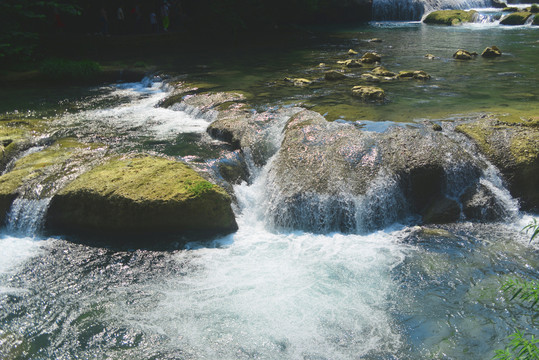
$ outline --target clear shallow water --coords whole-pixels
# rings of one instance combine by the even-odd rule
[[[537,279],[538,248],[519,230],[537,215],[520,214],[513,223],[476,224],[462,223],[443,227],[439,235],[422,232],[414,226],[394,224],[383,230],[364,235],[322,234],[272,230],[264,219],[264,171],[255,183],[236,186],[239,232],[211,243],[191,243],[183,251],[115,250],[56,239],[17,236],[8,231],[0,239],[0,359],[70,359],[74,358],[151,359],[435,359],[488,359],[505,344],[506,337],[517,328],[538,336],[536,321],[529,310],[510,301],[498,290],[506,277],[516,275]],[[289,103],[331,103],[345,119],[398,120],[432,117],[432,113],[465,113],[483,104],[497,107],[510,88],[519,90],[514,98],[507,97],[507,110],[531,110],[536,103],[517,94],[530,92],[536,100],[536,61],[534,57],[536,29],[490,30],[431,28],[416,24],[385,24],[335,33],[313,49],[301,49],[293,54],[275,54],[276,59],[250,58],[238,64],[230,54],[191,74],[193,80],[217,83],[216,90],[247,90],[256,95],[253,106],[262,108]],[[43,114],[58,106],[73,107],[52,124],[57,133],[105,143],[120,151],[145,150],[185,158],[193,155],[203,160],[217,157],[225,148],[203,135],[210,119],[154,107],[168,92],[158,81],[142,84],[128,84],[91,89],[76,100],[42,104]],[[321,83],[311,88],[294,88],[275,82],[290,74],[319,76],[318,62],[341,59],[349,47],[377,50],[384,54],[384,65],[391,70],[420,67],[441,77],[428,83],[387,83],[392,102],[382,105],[364,105],[346,96],[349,84],[325,90]],[[454,47],[480,48],[492,42],[505,44],[511,57],[490,62],[480,59],[468,64],[450,60]],[[427,50],[442,58],[431,62],[421,58]],[[376,36],[385,39],[381,44],[368,43],[363,40]],[[509,80],[505,85],[491,85],[498,77]],[[452,95],[445,95],[432,85],[437,84]],[[246,66],[256,60],[257,67]]]

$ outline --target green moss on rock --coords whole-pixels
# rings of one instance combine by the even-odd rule
[[[20,188],[25,184],[45,174],[48,167],[61,164],[71,158],[75,151],[98,145],[91,146],[77,142],[71,139],[65,139],[65,140],[57,142],[45,150],[28,155],[16,161],[11,170],[0,177],[0,223],[4,222],[7,213]]]
[[[229,195],[222,188],[205,180],[187,165],[182,163],[165,159],[146,156],[140,157],[115,159],[84,173],[53,197],[47,216],[46,227],[61,233],[89,234],[146,236],[163,234],[182,236],[186,235],[211,236],[230,233],[237,229]]]
[[[463,23],[472,22],[477,13],[477,12],[473,10],[469,11],[459,10],[439,10],[431,13],[422,21],[427,24],[443,25],[450,26],[459,25]]]
[[[522,208],[526,210],[539,210],[539,188],[536,183],[539,176],[539,129],[538,125],[539,117],[524,119],[519,121],[513,120],[509,122],[505,122],[492,118],[484,119],[457,126],[456,130],[466,135],[473,140],[492,163],[499,169],[509,185],[509,189],[514,197],[520,198]]]
[[[526,21],[532,14],[531,12],[523,11],[518,11],[520,12],[516,12],[512,13],[501,19],[500,24],[505,25],[524,25]]]

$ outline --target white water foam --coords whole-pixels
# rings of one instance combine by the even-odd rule
[[[160,81],[152,82],[147,79],[142,82],[116,85],[110,92],[102,96],[101,100],[111,99],[129,99],[124,104],[118,105],[116,101],[110,107],[106,106],[101,108],[83,111],[79,113],[66,115],[61,121],[72,127],[73,123],[80,127],[88,126],[92,128],[99,127],[100,131],[107,128],[111,131],[116,131],[120,134],[124,133],[149,136],[159,139],[170,139],[181,133],[199,133],[204,132],[209,124],[208,119],[185,112],[159,107],[158,103],[170,94],[170,89]]]
[[[39,255],[40,251],[40,242],[28,237],[16,237],[5,235],[0,236],[0,247],[2,250],[0,253],[0,295],[7,294],[18,294],[26,290],[5,285],[5,278],[10,275],[16,272],[18,267],[26,261],[35,256]]]
[[[294,231],[277,233],[268,230],[261,201],[265,185],[262,174],[252,185],[238,184],[235,189],[242,212],[238,219],[239,229],[237,233],[208,244],[190,243],[187,248],[176,255],[177,264],[186,264],[194,271],[184,277],[171,279],[165,284],[151,284],[148,293],[161,293],[159,302],[146,311],[131,311],[120,304],[114,312],[116,320],[123,321],[169,339],[171,350],[180,348],[187,357],[218,359],[249,358],[272,359],[347,359],[360,357],[367,354],[389,354],[397,352],[402,345],[399,329],[391,315],[399,287],[392,275],[393,269],[403,262],[410,248],[398,242],[399,231],[389,229],[364,236],[358,235],[329,234],[321,235]]]

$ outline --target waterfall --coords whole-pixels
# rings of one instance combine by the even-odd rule
[[[374,0],[372,5],[373,11],[373,20],[380,21],[419,21],[426,14],[435,10],[452,9],[460,9],[483,8],[490,7],[492,3],[491,0]]]
[[[26,236],[31,237],[37,235],[44,225],[45,215],[49,205],[51,198],[35,199],[27,199],[19,197],[15,199],[7,216],[7,229],[9,233],[21,236]]]

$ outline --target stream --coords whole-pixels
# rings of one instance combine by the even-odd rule
[[[521,229],[539,215],[521,212],[496,175],[492,175],[511,215],[501,222],[482,223],[465,221],[423,229],[414,218],[385,222],[383,228],[347,234],[337,232],[315,233],[273,226],[266,216],[269,161],[264,167],[256,168],[249,182],[233,185],[238,232],[209,242],[192,242],[166,251],[147,249],[114,249],[60,237],[43,237],[39,230],[47,199],[14,204],[0,238],[0,359],[375,359],[491,359],[496,349],[503,349],[515,329],[538,336],[537,317],[524,305],[512,301],[500,289],[504,281],[514,276],[538,280],[538,248]],[[164,81],[174,75],[217,91],[238,90],[250,94],[250,105],[258,111],[305,107],[325,115],[328,120],[363,122],[366,131],[380,131],[395,124],[413,125],[426,120],[443,123],[485,112],[517,114],[539,112],[538,27],[522,26],[507,28],[491,23],[448,28],[424,25],[416,22],[374,22],[361,27],[329,29],[311,45],[275,52],[241,50],[218,54],[204,53],[175,58],[158,73],[139,83],[109,84],[94,88],[58,88],[42,91],[20,89],[0,90],[3,99],[0,112],[12,116],[46,118],[56,136],[75,137],[80,141],[102,143],[119,152],[143,152],[166,155],[192,164],[199,170],[210,171],[212,161],[230,151],[226,145],[205,133],[213,118],[207,114],[156,106],[173,90]],[[385,104],[362,104],[350,95],[348,84],[327,87],[321,81],[306,89],[283,84],[283,77],[320,78],[319,64],[336,62],[351,48],[383,54],[383,66],[393,71],[421,68],[433,77],[429,82],[382,82],[389,99]],[[493,44],[505,54],[501,59],[478,59],[464,64],[451,58],[458,47],[480,52]],[[433,53],[438,59],[424,59],[425,53]],[[367,41],[375,37],[383,39],[381,44]]]

